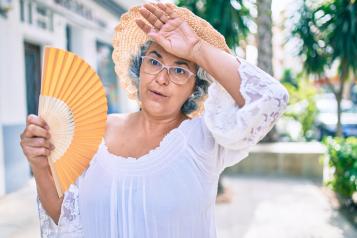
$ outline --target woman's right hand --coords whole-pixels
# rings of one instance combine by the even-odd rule
[[[59,198],[56,189],[55,184],[50,169],[48,161],[48,157],[54,148],[54,147],[50,142],[50,138],[49,127],[43,119],[35,115],[29,115],[27,118],[26,127],[21,136],[21,146],[24,153],[31,166],[37,186],[37,190],[39,198],[43,207],[56,224],[58,224],[63,198]]]
[[[27,117],[26,127],[21,135],[21,140],[20,144],[25,155],[32,169],[40,170],[45,169],[49,169],[49,164],[47,159],[54,147],[50,142],[50,137],[49,128],[47,124],[43,119],[38,116],[32,114]]]

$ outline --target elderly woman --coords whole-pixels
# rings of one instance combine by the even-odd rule
[[[138,100],[141,111],[122,115],[109,115],[106,132],[103,141],[88,168],[69,189],[62,200],[58,198],[46,158],[54,147],[49,142],[48,127],[42,119],[33,115],[28,117],[28,124],[22,135],[22,147],[32,168],[37,185],[42,237],[78,237],[163,238],[212,238],[216,236],[214,212],[218,178],[223,169],[237,163],[247,156],[251,147],[257,143],[272,127],[287,105],[288,94],[279,82],[258,68],[230,54],[223,37],[206,22],[186,9],[167,4],[148,4],[143,7],[135,7],[122,16],[115,35],[113,57],[122,86],[127,89],[129,96]]]

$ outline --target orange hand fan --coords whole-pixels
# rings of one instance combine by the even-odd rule
[[[39,116],[45,120],[49,126],[51,136],[50,141],[55,147],[48,158],[51,170],[59,197],[69,188],[88,166],[90,161],[97,150],[105,131],[107,112],[107,103],[105,91],[100,79],[93,69],[83,60],[74,54],[60,49],[46,47],[45,50],[41,86],[41,93],[39,101]]]

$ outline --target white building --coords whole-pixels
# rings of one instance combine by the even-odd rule
[[[139,4],[143,1],[132,1],[96,0],[0,0],[0,111],[0,196],[13,191],[22,186],[30,176],[30,169],[20,147],[20,134],[25,126],[25,121],[28,114],[37,114],[38,97],[40,88],[41,62],[44,46],[48,45],[69,50],[84,58],[97,72],[103,81],[107,91],[109,104],[109,112],[120,112],[133,110],[137,107],[133,102],[129,102],[125,94],[119,87],[115,76],[111,54],[112,49],[111,45],[113,32],[121,14],[132,4]]]

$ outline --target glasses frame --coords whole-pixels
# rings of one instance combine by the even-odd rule
[[[192,76],[196,76],[197,75],[189,70],[189,69],[178,66],[171,66],[163,64],[160,60],[157,59],[150,56],[141,56],[141,62],[142,64],[145,58],[152,59],[160,63],[161,67],[161,68],[157,73],[153,74],[145,72],[144,73],[152,75],[157,75],[164,69],[166,69],[168,73],[169,77],[169,80],[174,83],[180,85],[186,84]],[[171,79],[175,77],[171,75],[170,70],[172,68],[177,68],[182,69],[188,72],[189,74],[189,75],[186,80],[186,81],[182,83],[178,83],[178,82]]]

